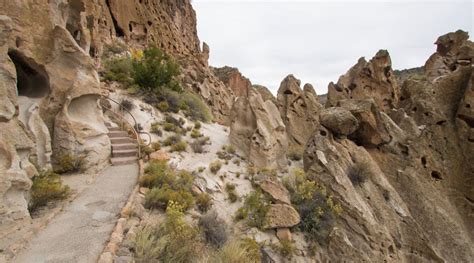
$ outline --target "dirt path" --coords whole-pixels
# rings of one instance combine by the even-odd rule
[[[27,247],[14,258],[13,262],[26,263],[96,262],[106,243],[115,225],[121,210],[136,183],[139,172],[137,164],[119,166],[111,166],[105,169],[97,179],[83,191],[58,215],[31,242]]]

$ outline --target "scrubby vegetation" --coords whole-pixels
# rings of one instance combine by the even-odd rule
[[[303,157],[303,151],[302,147],[296,146],[290,146],[288,150],[287,156],[290,160],[295,161],[300,161]]]
[[[151,161],[145,171],[145,175],[140,178],[139,182],[140,186],[144,187],[153,188],[145,195],[145,208],[151,208],[166,209],[169,201],[180,203],[185,211],[194,205],[194,198],[190,191],[194,181],[194,177],[187,171],[175,171],[169,168],[169,167],[165,161]]]
[[[238,201],[239,197],[236,191],[236,187],[235,185],[231,183],[227,183],[226,186],[226,190],[230,201],[233,203],[237,201]]]
[[[299,169],[295,169],[290,176],[285,178],[284,183],[291,195],[291,199],[292,203],[296,208],[300,214],[301,220],[299,227],[306,235],[309,240],[313,242],[317,242],[322,245],[326,244],[327,238],[335,223],[336,216],[342,212],[342,209],[340,205],[334,202],[333,198],[327,191],[325,187],[307,178],[307,177],[303,170]]]
[[[370,176],[370,171],[369,164],[366,162],[357,162],[350,166],[347,172],[347,174],[351,182],[354,186],[361,186],[367,181]]]
[[[70,190],[68,186],[63,185],[61,179],[59,175],[51,171],[43,171],[32,179],[33,183],[30,192],[30,199],[28,207],[30,212],[32,212],[39,208],[39,207],[44,206],[49,202],[55,200],[61,200],[67,198],[70,193]]]
[[[212,162],[209,166],[210,171],[215,174],[221,169],[222,165],[222,164],[219,160],[215,160],[217,161]]]
[[[133,110],[135,106],[132,101],[131,101],[127,99],[122,99],[120,103],[121,109],[123,109],[129,111]]]
[[[203,153],[204,151],[204,146],[207,142],[207,140],[203,138],[201,138],[194,140],[191,144],[191,148],[192,148],[194,153]]]
[[[184,141],[181,141],[177,142],[178,143],[172,145],[170,151],[173,152],[181,152],[186,151],[188,144]]]
[[[84,168],[86,155],[74,155],[66,153],[60,153],[56,155],[54,168],[54,172],[60,174],[78,172],[82,171]]]
[[[201,193],[196,196],[196,204],[198,209],[202,212],[207,212],[211,207],[213,203],[212,199],[209,194],[205,193]]]
[[[215,211],[211,211],[200,218],[199,222],[199,226],[200,226],[204,234],[206,241],[213,246],[218,248],[223,246],[227,242],[228,238],[227,226],[225,222],[221,219],[220,219]]]
[[[237,240],[229,242],[220,250],[211,262],[220,263],[254,263],[261,262],[260,245],[256,241],[252,239],[247,238],[242,240]]]
[[[182,137],[178,134],[176,135],[172,135],[168,137],[163,141],[163,145],[166,146],[172,146],[170,145],[176,144],[182,141]]]
[[[256,227],[262,230],[265,223],[266,215],[270,207],[270,202],[268,198],[259,190],[257,190],[248,195],[245,200],[244,206],[240,208],[237,212],[236,219],[240,220],[242,219],[246,220],[247,224],[251,227]]]

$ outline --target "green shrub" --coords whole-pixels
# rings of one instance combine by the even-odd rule
[[[159,136],[162,136],[162,130],[160,128],[160,124],[156,122],[155,122],[151,124],[150,132]]]
[[[347,174],[351,182],[354,186],[361,186],[367,181],[370,176],[370,171],[369,164],[366,162],[357,162],[350,166],[347,172]]]
[[[194,125],[194,129],[199,130],[202,126],[201,122],[197,121],[196,121]]]
[[[244,205],[237,213],[237,219],[246,219],[247,223],[250,227],[256,227],[262,230],[266,219],[266,215],[270,207],[270,201],[264,196],[260,190],[257,190],[248,195],[245,200]]]
[[[139,232],[135,241],[134,247],[135,259],[139,262],[201,262],[205,251],[205,245],[201,242],[199,229],[188,225],[184,219],[183,207],[179,204],[174,202],[170,202],[167,207],[166,212],[167,216],[165,222],[155,229],[150,230],[146,230],[147,235]],[[144,239],[144,241],[139,240],[138,238]]]
[[[124,43],[120,41],[116,40],[114,40],[110,43],[108,43],[104,45],[102,54],[103,58],[105,58],[115,55],[121,54],[127,51],[128,51],[128,46]]]
[[[280,244],[276,247],[278,251],[279,251],[281,255],[287,258],[291,258],[294,254],[296,252],[296,248],[292,242],[287,240],[280,240]]]
[[[217,152],[216,153],[217,157],[222,160],[230,160],[234,157],[226,151],[219,151]]]
[[[141,154],[143,158],[145,156],[149,157],[151,153],[155,152],[153,151],[155,150],[151,147],[142,143],[140,145]]]
[[[229,197],[229,200],[233,203],[237,201],[238,201],[239,197],[237,193],[236,192],[236,186],[234,184],[228,183],[227,183],[225,187]]]
[[[144,207],[148,209],[165,209],[170,201],[178,203],[182,205],[184,210],[188,209],[194,205],[194,198],[190,192],[183,190],[176,190],[172,189],[168,186],[164,186],[160,188],[154,188],[149,191],[145,196],[145,203]]]
[[[169,109],[170,108],[168,102],[166,101],[162,101],[157,104],[157,108],[162,112],[167,112]]]
[[[288,150],[287,156],[290,160],[295,161],[300,161],[303,157],[303,151],[302,147],[298,146],[290,146]]]
[[[295,206],[301,217],[301,222],[298,227],[304,232],[310,241],[317,242],[322,245],[326,244],[326,239],[334,225],[336,216],[343,211],[340,205],[335,203],[331,195],[328,195],[325,187],[317,184],[316,182],[309,180],[303,170],[299,169],[294,169],[291,175],[284,179],[284,184],[290,193],[292,202]]]
[[[169,112],[178,113],[180,109],[182,103],[181,96],[179,93],[174,91],[165,89],[159,94],[159,98],[164,101],[168,103],[169,108],[168,109]]]
[[[86,156],[84,155],[79,155],[75,156],[67,153],[59,153],[58,155],[57,153],[55,160],[56,160],[56,164],[54,167],[54,172],[57,173],[62,174],[66,173],[79,172],[83,170],[85,165],[85,160]]]
[[[218,160],[213,162],[209,165],[209,167],[210,171],[214,174],[215,174],[221,169],[222,165],[222,163]]]
[[[159,93],[165,89],[168,89],[176,91],[182,91],[181,87],[177,81],[176,78],[180,73],[179,65],[169,56],[156,47],[152,46],[143,51],[143,58],[134,60],[132,64],[134,82],[144,90],[150,92],[157,92]]]
[[[180,135],[178,134],[174,135],[172,135],[166,138],[164,142],[163,143],[164,146],[170,146],[174,144],[176,144],[180,142],[181,142],[182,139]]]
[[[165,131],[172,132],[176,132],[177,128],[173,123],[169,123],[167,122],[163,124],[163,128]]]
[[[125,87],[123,88],[128,88],[132,86],[134,82],[132,76],[132,70],[133,72],[132,64],[132,60],[129,58],[114,58],[104,61],[104,67],[103,78],[107,81],[115,81],[120,83]]]
[[[212,199],[209,194],[205,193],[200,193],[200,194],[196,196],[196,204],[198,208],[201,212],[206,212],[209,210],[213,203]]]
[[[194,129],[194,131],[193,129],[190,136],[193,138],[195,138],[195,139],[203,136],[198,130]]]
[[[56,200],[61,200],[67,198],[70,192],[70,188],[63,185],[60,176],[51,171],[43,171],[32,179],[33,183],[30,192],[30,199],[28,207],[31,212],[42,206],[45,206],[49,201]]]
[[[212,115],[206,103],[205,104],[201,97],[191,92],[184,92],[181,97],[182,101],[181,105],[186,105],[186,109],[184,111],[185,115],[192,119],[197,121],[210,122],[212,119]]]
[[[206,141],[202,139],[196,139],[191,143],[191,147],[194,153],[203,153],[204,151],[204,146],[206,143]]]
[[[225,149],[227,152],[228,153],[232,155],[236,153],[236,150],[234,145],[227,145],[226,144]]]
[[[239,241],[233,241],[229,242],[223,247],[219,251],[212,262],[221,263],[256,263],[261,261],[260,247],[256,241],[252,239],[247,238]]]
[[[153,142],[151,145],[151,148],[155,151],[159,151],[161,148],[161,143],[159,141],[155,141],[157,142]]]
[[[188,145],[187,144],[185,141],[181,141],[177,143],[172,145],[170,151],[173,152],[181,152],[186,151]]]
[[[203,231],[206,241],[214,247],[221,247],[226,243],[228,239],[227,226],[224,220],[220,219],[215,211],[211,211],[206,214],[199,219],[199,225]]]

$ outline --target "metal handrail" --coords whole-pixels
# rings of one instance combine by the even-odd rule
[[[102,105],[102,106],[117,116],[121,119],[122,119],[122,130],[123,128],[123,122],[128,123],[131,127],[131,129],[137,139],[138,145],[138,155],[140,159],[141,157],[141,139],[140,134],[144,134],[148,135],[149,139],[147,144],[148,146],[151,142],[151,135],[147,132],[138,131],[138,124],[135,118],[131,112],[124,107],[118,102],[104,95],[100,95],[104,98],[117,104],[121,110],[126,112],[132,117],[134,124],[133,126],[129,123],[127,119],[126,119],[121,115],[113,111],[112,108],[106,107],[108,106]]]

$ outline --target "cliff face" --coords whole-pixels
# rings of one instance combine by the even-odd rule
[[[185,87],[199,93],[210,106],[218,123],[227,123],[233,100],[233,91],[229,89],[216,77],[208,66],[209,48],[205,43],[202,52],[196,29],[196,17],[189,0],[171,1],[67,0],[51,1],[41,0],[37,1],[0,1],[0,11],[6,15],[1,17],[0,30],[1,64],[2,78],[0,90],[1,97],[0,114],[1,125],[5,126],[1,135],[0,154],[1,187],[0,191],[2,227],[8,225],[3,223],[30,219],[27,209],[28,191],[31,185],[31,179],[37,172],[28,160],[32,160],[43,168],[49,168],[61,154],[85,155],[88,168],[107,162],[110,154],[110,145],[99,101],[102,92],[97,71],[105,45],[115,38],[123,38],[131,47],[142,48],[152,42],[174,57],[182,67],[181,80]]]
[[[351,119],[336,113],[347,109],[357,120],[360,126],[346,137],[329,125],[319,127],[308,142],[305,153],[305,171],[331,189],[343,206],[344,211],[338,221],[338,226],[330,233],[328,247],[318,252],[320,259],[350,258],[355,261],[364,260],[368,261],[467,262],[474,258],[474,252],[471,245],[474,237],[472,216],[473,206],[472,198],[474,185],[473,179],[474,169],[472,165],[473,152],[472,134],[474,130],[471,106],[473,93],[473,43],[469,41],[466,32],[459,31],[440,37],[437,42],[438,51],[430,57],[425,66],[425,74],[407,79],[401,88],[400,94],[388,92],[398,90],[397,85],[391,78],[391,69],[379,79],[378,75],[343,75],[337,85],[345,88],[346,77],[351,76],[349,83],[374,83],[379,80],[380,86],[374,86],[361,94],[353,92],[364,86],[358,85],[353,89],[339,91],[330,87],[327,106],[336,106],[331,116],[342,124]],[[364,72],[364,68],[373,68],[360,61],[350,72]],[[382,103],[389,100],[394,103]]]

